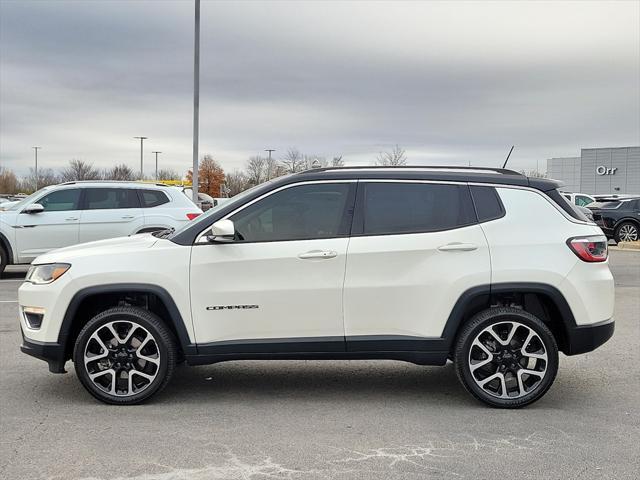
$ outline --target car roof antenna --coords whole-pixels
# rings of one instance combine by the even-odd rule
[[[514,145],[512,145],[502,167],[503,169],[506,168],[507,163],[514,148]]]

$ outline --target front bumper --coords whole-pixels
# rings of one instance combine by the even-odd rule
[[[568,333],[568,342],[567,349],[564,353],[567,355],[575,355],[593,351],[611,338],[614,332],[615,327],[615,323],[613,319],[609,319],[595,324],[576,326],[570,329]]]
[[[51,373],[66,373],[64,368],[65,364],[65,350],[63,345],[56,343],[41,342],[26,338],[23,332],[22,336],[23,340],[20,350],[24,353],[47,362]]]

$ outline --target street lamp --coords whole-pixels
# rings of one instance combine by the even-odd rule
[[[193,147],[192,186],[193,202],[199,206],[198,189],[198,147],[199,125],[199,90],[200,38],[200,0],[195,0],[194,50],[194,86],[193,109]]]
[[[268,160],[271,161],[272,156],[272,152],[274,152],[277,150],[273,149],[265,149],[266,152],[268,152]]]
[[[151,152],[155,154],[155,176],[156,182],[158,179],[158,154],[163,153],[159,151],[153,151],[154,152]]]
[[[43,148],[39,146],[35,146],[31,148],[33,148],[35,152],[35,189],[37,192],[38,188],[38,150]]]
[[[139,139],[140,139],[140,177],[142,180],[143,176],[143,141],[149,137],[139,136],[137,136],[132,138]]]

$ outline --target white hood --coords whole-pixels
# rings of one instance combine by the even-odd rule
[[[122,251],[142,250],[152,247],[159,239],[149,233],[144,233],[125,237],[120,237],[80,244],[53,250],[36,258],[32,263],[37,264],[61,262],[66,262],[76,258],[90,256],[100,256],[115,255]]]

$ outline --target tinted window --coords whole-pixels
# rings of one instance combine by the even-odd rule
[[[364,185],[364,209],[363,234],[386,234],[436,231],[451,229],[474,223],[478,220],[476,220],[468,186],[410,183],[369,183]]]
[[[288,188],[273,194],[253,204],[229,218],[235,223],[237,241],[267,241],[327,238],[347,235],[348,227],[344,213],[352,186],[348,183],[337,183],[335,184],[320,184],[304,185]]]
[[[80,189],[65,189],[50,193],[37,202],[43,206],[45,211],[62,211],[77,210],[79,201],[80,193]]]
[[[472,186],[470,187],[479,222],[483,222],[499,218],[504,216],[505,212],[504,208],[495,188],[483,186]]]
[[[98,209],[115,209],[138,208],[139,202],[135,190],[126,188],[88,188],[85,192],[85,209],[91,210]]]
[[[166,195],[162,191],[148,190],[139,190],[142,202],[142,207],[148,208],[157,206],[170,202]]]
[[[558,190],[555,189],[544,192],[547,196],[553,200],[557,205],[569,215],[575,219],[583,221],[588,221],[587,217],[578,209],[576,205],[567,200]]]
[[[590,198],[585,196],[578,195],[577,197],[576,195],[576,202],[575,200],[576,205],[581,206],[586,206],[593,202],[594,201]]]

